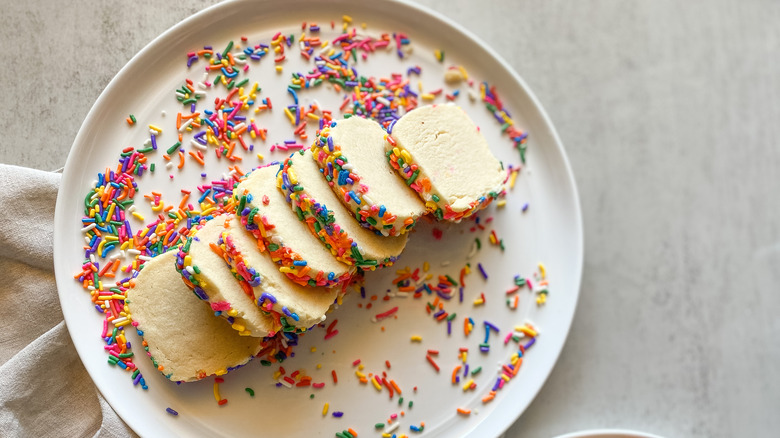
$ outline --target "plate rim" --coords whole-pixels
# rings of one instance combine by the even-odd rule
[[[381,0],[385,3],[392,3],[435,18],[477,44],[509,74],[532,103],[554,143],[562,162],[566,182],[570,191],[572,205],[575,215],[571,218],[577,240],[573,242],[576,272],[572,272],[572,281],[574,288],[570,315],[565,315],[562,342],[554,350],[552,365],[543,372],[544,377],[531,389],[532,393],[529,404],[533,403],[555,367],[568,338],[580,296],[584,262],[584,238],[582,213],[578,187],[567,155],[560,137],[546,111],[525,81],[504,58],[471,31],[439,12],[407,0]],[[254,5],[273,2],[273,0],[227,0],[209,6],[179,21],[154,38],[128,60],[107,84],[93,104],[83,121],[69,150],[64,169],[60,187],[65,187],[71,178],[77,157],[72,153],[78,145],[84,142],[91,121],[97,117],[98,112],[104,105],[110,90],[115,89],[134,64],[147,53],[164,44],[170,37],[199,19],[203,16],[238,3],[250,3]],[[138,428],[124,420],[130,417],[128,412],[130,408],[109,391],[105,391],[94,379],[90,370],[103,364],[93,364],[85,359],[88,353],[79,345],[63,311],[63,318],[76,351],[90,378],[100,393],[133,432],[140,433]],[[501,436],[526,410],[516,410],[512,415],[500,415],[491,422],[481,421],[470,430],[470,434],[492,432]],[[64,199],[64,190],[58,190],[55,208],[55,238],[53,244],[54,257],[63,252],[62,243],[56,237],[57,224],[63,220],[68,199]],[[65,282],[72,279],[72,275],[57,270],[55,262],[55,277],[59,299],[61,306],[65,295]],[[343,0],[349,3],[361,4],[362,2],[355,0]]]

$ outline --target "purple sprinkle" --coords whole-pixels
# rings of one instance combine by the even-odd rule
[[[479,264],[478,262],[478,268],[480,272],[484,279],[487,279],[488,277],[488,276],[483,267],[480,262]]]
[[[531,338],[531,340],[523,346],[523,350],[527,350],[528,349],[535,344],[535,339],[537,338]]]
[[[343,416],[343,412],[339,411],[336,411],[332,413],[333,417],[340,418]]]
[[[499,332],[499,328],[493,324],[487,321],[484,321],[484,323],[485,327],[486,327],[493,330],[497,333]]]
[[[526,210],[527,210],[529,206],[528,202],[527,202],[523,205],[522,210],[522,212],[526,212]]]

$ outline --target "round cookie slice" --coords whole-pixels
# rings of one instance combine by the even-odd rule
[[[199,380],[211,375],[222,375],[246,363],[261,350],[262,338],[242,336],[222,321],[215,317],[209,307],[197,299],[183,282],[175,267],[176,251],[169,251],[145,262],[127,292],[126,302],[133,324],[146,343],[147,351],[154,365],[168,380],[187,382]]]
[[[394,124],[389,127],[386,146],[386,154],[391,165],[425,202],[427,207],[437,218],[457,222],[473,214],[504,193],[505,172],[502,165],[491,152],[484,137],[468,116],[461,108],[451,104],[418,107],[403,116]]]
[[[261,309],[271,315],[284,332],[303,331],[325,320],[327,312],[335,301],[342,288],[338,286],[329,288],[319,287],[305,287],[291,281],[282,273],[267,253],[259,249],[257,240],[236,218],[226,220],[226,226],[216,242],[220,250],[224,252],[235,271],[252,287],[256,305]]]
[[[301,221],[305,222],[309,228],[326,246],[337,259],[365,270],[372,270],[393,264],[406,245],[408,233],[399,236],[385,237],[361,226],[339,200],[323,177],[316,163],[312,158],[310,148],[292,154],[284,163],[278,178],[277,183]]]
[[[393,236],[405,233],[412,229],[418,217],[426,213],[425,205],[407,184],[396,176],[396,172],[386,159],[385,146],[385,131],[377,122],[354,116],[344,120],[334,121],[320,130],[312,148],[312,155],[332,188],[339,198],[363,226],[374,229],[386,236]]]
[[[260,250],[267,250],[273,261],[277,263],[280,271],[293,281],[301,285],[330,287],[349,280],[355,269],[335,259],[330,252],[309,231],[306,225],[298,219],[276,184],[277,174],[281,167],[277,164],[256,169],[243,178],[232,191],[237,204],[236,214],[242,225],[257,239]]]
[[[242,335],[257,337],[272,336],[280,327],[275,324],[273,318],[259,309],[254,303],[253,289],[241,281],[237,273],[231,271],[231,267],[221,254],[217,242],[225,228],[225,221],[232,215],[220,215],[200,226],[180,249],[176,261],[176,267],[182,277],[198,298],[208,302],[215,314],[226,319],[230,326]]]

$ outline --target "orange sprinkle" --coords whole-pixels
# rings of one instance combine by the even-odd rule
[[[177,168],[180,169],[184,166],[185,161],[185,157],[184,153],[180,150],[179,152],[180,162]]]
[[[199,155],[192,151],[190,151],[189,154],[194,159],[202,166],[206,164],[205,163],[204,161]],[[182,166],[178,167],[181,168],[181,167]]]
[[[457,407],[457,412],[462,415],[470,415],[471,411],[470,409],[458,408]]]

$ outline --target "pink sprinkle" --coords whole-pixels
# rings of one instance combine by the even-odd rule
[[[352,365],[355,366],[359,365],[362,362],[360,361],[362,360],[358,359],[354,361],[353,361]]]
[[[215,302],[211,303],[212,310],[217,311],[226,311],[230,309],[230,303],[226,302]]]

